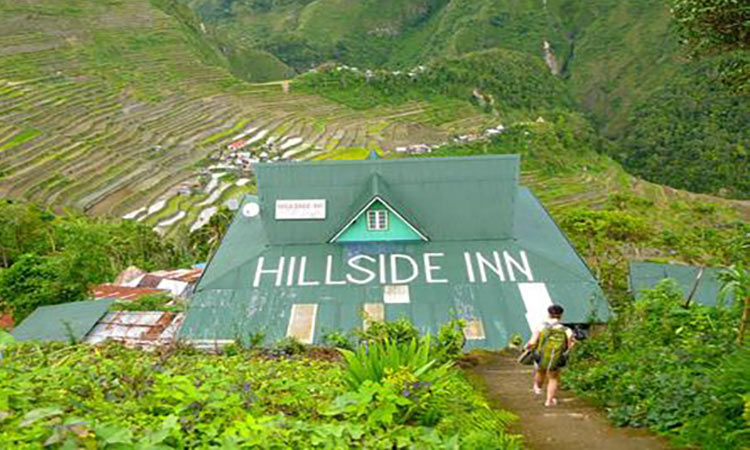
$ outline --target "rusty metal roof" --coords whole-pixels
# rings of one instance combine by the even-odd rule
[[[113,340],[125,343],[127,345],[141,347],[151,347],[173,341],[184,318],[184,313],[156,311],[115,311],[109,313],[101,319],[85,338],[85,342],[95,344],[108,340]]]
[[[163,278],[159,276],[151,274],[147,274],[142,277],[138,283],[137,287],[144,288],[156,288],[159,284]]]
[[[112,284],[103,284],[94,287],[92,293],[95,298],[114,298],[122,300],[134,300],[149,295],[164,294],[168,293],[168,291],[152,288],[144,288],[124,286],[120,286]]]
[[[12,329],[14,325],[14,318],[12,314],[13,313],[0,313],[0,329]]]

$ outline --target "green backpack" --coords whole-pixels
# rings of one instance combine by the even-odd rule
[[[568,338],[565,326],[557,324],[543,329],[540,334],[539,343],[536,350],[540,370],[556,370],[564,366],[566,361],[566,352],[568,345]]]

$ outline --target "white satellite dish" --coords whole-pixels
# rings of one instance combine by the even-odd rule
[[[249,203],[245,205],[244,206],[242,210],[243,215],[248,218],[256,217],[260,213],[260,209],[258,204],[256,203]]]

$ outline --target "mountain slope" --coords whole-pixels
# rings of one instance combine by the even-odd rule
[[[566,81],[567,89],[582,110],[590,114],[601,134],[614,142],[611,154],[639,175],[680,188],[744,198],[750,197],[748,185],[737,177],[726,174],[750,170],[744,150],[749,134],[735,124],[750,121],[749,80],[738,80],[739,87],[726,85],[722,73],[704,70],[706,66],[750,68],[748,52],[710,57],[703,61],[689,60],[680,44],[665,0],[603,0],[595,3],[570,0],[515,0],[499,2],[494,0],[370,0],[352,1],[330,0],[180,0],[193,7],[205,22],[213,43],[227,54],[257,50],[276,59],[276,78],[287,77],[292,72],[300,73],[329,60],[368,69],[405,70],[482,50],[498,48],[516,51],[535,61],[545,58],[551,71]],[[244,59],[238,74],[252,80],[275,78],[260,58],[256,71],[251,59]],[[655,122],[680,123],[680,127],[671,127],[666,138]],[[695,167],[706,160],[708,170]]]

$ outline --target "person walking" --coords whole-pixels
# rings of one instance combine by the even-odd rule
[[[548,309],[549,318],[533,333],[532,337],[526,345],[526,349],[534,352],[535,369],[533,390],[536,395],[542,395],[545,382],[547,380],[547,393],[545,406],[552,406],[557,404],[556,396],[559,384],[560,373],[566,362],[568,353],[575,343],[573,330],[563,325],[561,321],[564,310],[561,305],[551,305]]]

